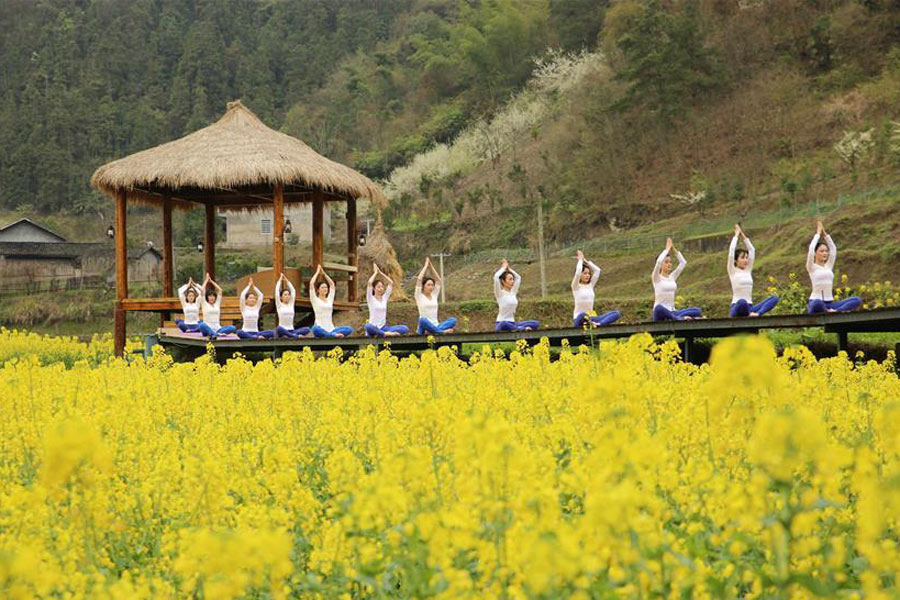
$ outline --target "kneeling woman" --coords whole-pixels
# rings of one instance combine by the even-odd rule
[[[387,303],[394,289],[393,282],[389,276],[378,268],[377,264],[373,263],[373,273],[368,282],[366,295],[369,312],[369,318],[364,327],[367,335],[373,337],[404,335],[409,333],[408,327],[404,325],[396,325],[390,326],[386,324]],[[376,277],[380,275],[387,281],[387,285]]]
[[[441,280],[430,261],[430,258],[426,258],[423,268],[417,276],[414,295],[419,313],[417,331],[418,335],[429,334],[433,335],[447,333],[452,333],[457,323],[456,318],[452,317],[442,321],[438,321],[438,297],[440,292]],[[430,267],[433,272],[433,276],[425,276]]]
[[[579,250],[576,255],[577,261],[574,278],[571,286],[574,300],[573,327],[582,328],[588,323],[599,326],[610,324],[622,317],[618,311],[610,311],[600,315],[588,317],[588,313],[594,310],[595,293],[594,289],[600,275],[601,269],[593,263],[585,259],[583,252]]]
[[[189,281],[178,289],[178,295],[181,305],[184,319],[174,319],[175,323],[181,331],[187,333],[198,332],[201,330],[200,323],[200,307],[199,300],[200,286],[194,282],[190,277]]]
[[[335,327],[332,320],[333,316],[333,304],[335,296],[335,289],[334,282],[324,271],[320,263],[310,282],[310,300],[315,316],[315,323],[312,330],[315,337],[343,337],[353,334],[353,329],[347,326]],[[320,274],[325,281],[317,281]]]
[[[728,253],[727,269],[730,279],[733,292],[733,297],[730,312],[730,317],[755,317],[763,315],[773,309],[779,301],[779,297],[775,295],[769,296],[755,306],[752,302],[753,281],[752,272],[755,260],[755,249],[750,240],[744,233],[739,224],[734,225],[734,236],[731,242]],[[738,238],[743,239],[746,249],[737,249]]]
[[[538,329],[540,325],[539,321],[533,320],[515,321],[515,315],[518,303],[517,293],[521,283],[521,276],[509,267],[508,262],[504,259],[498,271],[494,274],[493,279],[494,294],[498,304],[499,310],[495,325],[495,332],[516,331],[529,331]]]
[[[813,238],[809,247],[806,266],[811,280],[812,290],[808,304],[808,314],[852,311],[858,309],[862,304],[862,298],[855,296],[836,301],[833,297],[834,268],[837,251],[831,236],[827,234],[821,221],[817,221],[817,234]]]
[[[222,291],[216,282],[212,280],[208,272],[202,288],[201,305],[203,318],[200,331],[213,340],[219,335],[224,335],[236,332],[236,327],[232,325],[222,327],[220,323],[221,306],[222,298]]]
[[[667,238],[666,247],[658,257],[651,277],[653,284],[655,296],[655,303],[653,311],[653,321],[676,320],[689,320],[701,317],[701,310],[695,307],[679,310],[674,307],[677,288],[676,280],[684,269],[687,263],[681,252],[675,249],[671,238]],[[672,259],[669,255],[673,250],[680,264],[672,271]]]
[[[275,330],[275,337],[297,338],[307,335],[310,331],[309,327],[294,328],[296,292],[294,286],[282,272],[275,286],[275,304],[278,317],[278,324]]]
[[[239,301],[242,318],[242,328],[236,331],[239,338],[244,339],[271,339],[274,335],[274,331],[266,331],[260,332],[258,328],[259,324],[259,315],[261,307],[264,303],[264,297],[259,288],[254,285],[251,277],[248,281],[247,285],[241,293],[239,297]]]

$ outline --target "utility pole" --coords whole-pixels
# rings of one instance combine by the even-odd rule
[[[538,204],[537,209],[538,231],[538,247],[540,274],[541,298],[545,300],[547,292],[545,262],[544,239],[543,210],[543,196],[537,195]]]
[[[442,252],[431,256],[439,258],[439,275],[442,283],[440,293],[441,297],[440,299],[442,303],[446,302],[445,294],[446,288],[446,280],[444,274],[444,257],[448,257],[452,254]]]

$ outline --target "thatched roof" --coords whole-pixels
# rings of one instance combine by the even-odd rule
[[[384,201],[383,194],[375,183],[353,169],[321,156],[300,140],[267,127],[252,111],[237,100],[229,103],[226,113],[215,123],[181,138],[108,163],[98,168],[91,178],[91,185],[109,194],[125,188],[131,198],[147,202],[160,201],[162,191],[169,191],[176,200],[205,201],[199,192],[235,192],[251,189],[254,198],[262,199],[259,191],[280,182],[298,194],[304,191],[319,190],[343,197],[361,198],[380,203]]]

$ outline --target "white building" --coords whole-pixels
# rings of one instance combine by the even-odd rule
[[[260,246],[270,246],[273,242],[273,215],[271,210],[259,210],[255,211],[227,212],[223,215],[226,220],[226,236],[222,246],[234,248]],[[292,238],[299,242],[312,242],[312,203],[291,203],[285,205],[284,213],[285,223],[290,221],[291,227],[291,234],[285,235],[285,242],[290,242]],[[330,212],[329,203],[325,202],[323,216],[323,228],[324,238],[327,243],[331,239]]]

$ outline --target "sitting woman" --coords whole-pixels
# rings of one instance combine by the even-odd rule
[[[295,339],[307,335],[310,331],[309,327],[294,328],[295,307],[296,293],[295,288],[282,272],[275,286],[275,300],[276,310],[278,317],[278,324],[276,328],[274,337],[285,337]]]
[[[218,335],[224,335],[236,332],[236,327],[232,325],[222,327],[220,323],[221,306],[222,298],[222,291],[216,282],[212,280],[207,272],[204,283],[201,287],[201,306],[203,319],[200,331],[206,335],[211,339],[216,339]]]
[[[435,335],[453,332],[457,322],[456,318],[451,317],[442,322],[438,321],[438,297],[440,292],[441,280],[431,263],[430,258],[426,258],[423,268],[417,276],[414,295],[419,313],[417,331],[418,335],[429,334]],[[433,272],[433,276],[425,276],[430,267]]]
[[[589,323],[596,326],[606,325],[612,323],[621,318],[621,314],[615,310],[595,316],[588,317],[588,314],[594,310],[595,293],[594,289],[600,275],[601,269],[592,262],[585,259],[583,252],[579,250],[576,254],[577,261],[574,278],[571,286],[574,300],[573,327],[582,328]]]
[[[653,314],[653,321],[676,320],[689,320],[701,317],[701,310],[695,307],[679,310],[675,309],[675,299],[677,288],[676,280],[686,266],[686,261],[681,252],[675,249],[671,238],[667,238],[666,247],[657,258],[651,277],[655,294]],[[679,266],[672,271],[672,260],[670,254],[673,250],[679,261]]]
[[[242,318],[242,328],[236,331],[239,338],[244,339],[271,339],[274,335],[274,331],[266,331],[260,332],[258,328],[259,324],[259,315],[261,307],[264,303],[264,297],[259,288],[254,285],[252,277],[250,277],[247,285],[241,293],[239,297],[239,301]]]
[[[199,295],[200,291],[200,286],[194,282],[190,277],[189,281],[178,289],[178,295],[181,305],[184,319],[175,319],[174,322],[181,331],[187,333],[200,332],[201,329]]]
[[[730,317],[755,317],[763,315],[773,309],[779,301],[779,297],[775,295],[767,297],[755,306],[752,302],[753,281],[752,272],[755,260],[755,248],[748,237],[744,233],[739,224],[734,225],[734,235],[729,248],[727,266],[733,292],[733,297],[730,312]],[[743,239],[746,249],[737,249],[738,240]]]
[[[332,320],[333,316],[333,306],[335,295],[335,289],[334,282],[324,271],[320,263],[310,282],[310,300],[315,316],[315,323],[312,330],[315,337],[338,338],[353,334],[353,329],[347,326],[335,327]],[[319,275],[323,277],[323,281],[317,281]]]
[[[521,276],[509,267],[508,261],[504,259],[501,264],[500,269],[494,274],[493,279],[494,294],[498,304],[499,310],[495,325],[495,332],[518,331],[529,331],[538,329],[540,325],[539,321],[534,320],[516,321],[515,316],[518,302],[517,293],[521,283]]]
[[[841,300],[834,300],[833,291],[834,273],[833,269],[836,261],[837,250],[831,236],[827,234],[821,221],[817,221],[817,232],[809,246],[806,267],[811,280],[812,290],[808,303],[808,314],[843,312],[857,310],[862,304],[862,298],[854,296]]]
[[[386,325],[387,303],[394,289],[393,282],[389,276],[378,268],[377,264],[373,263],[373,273],[368,281],[366,295],[369,312],[369,318],[365,326],[366,335],[373,337],[404,335],[409,333],[408,327],[404,325]],[[380,275],[386,280],[387,285],[377,277]]]

